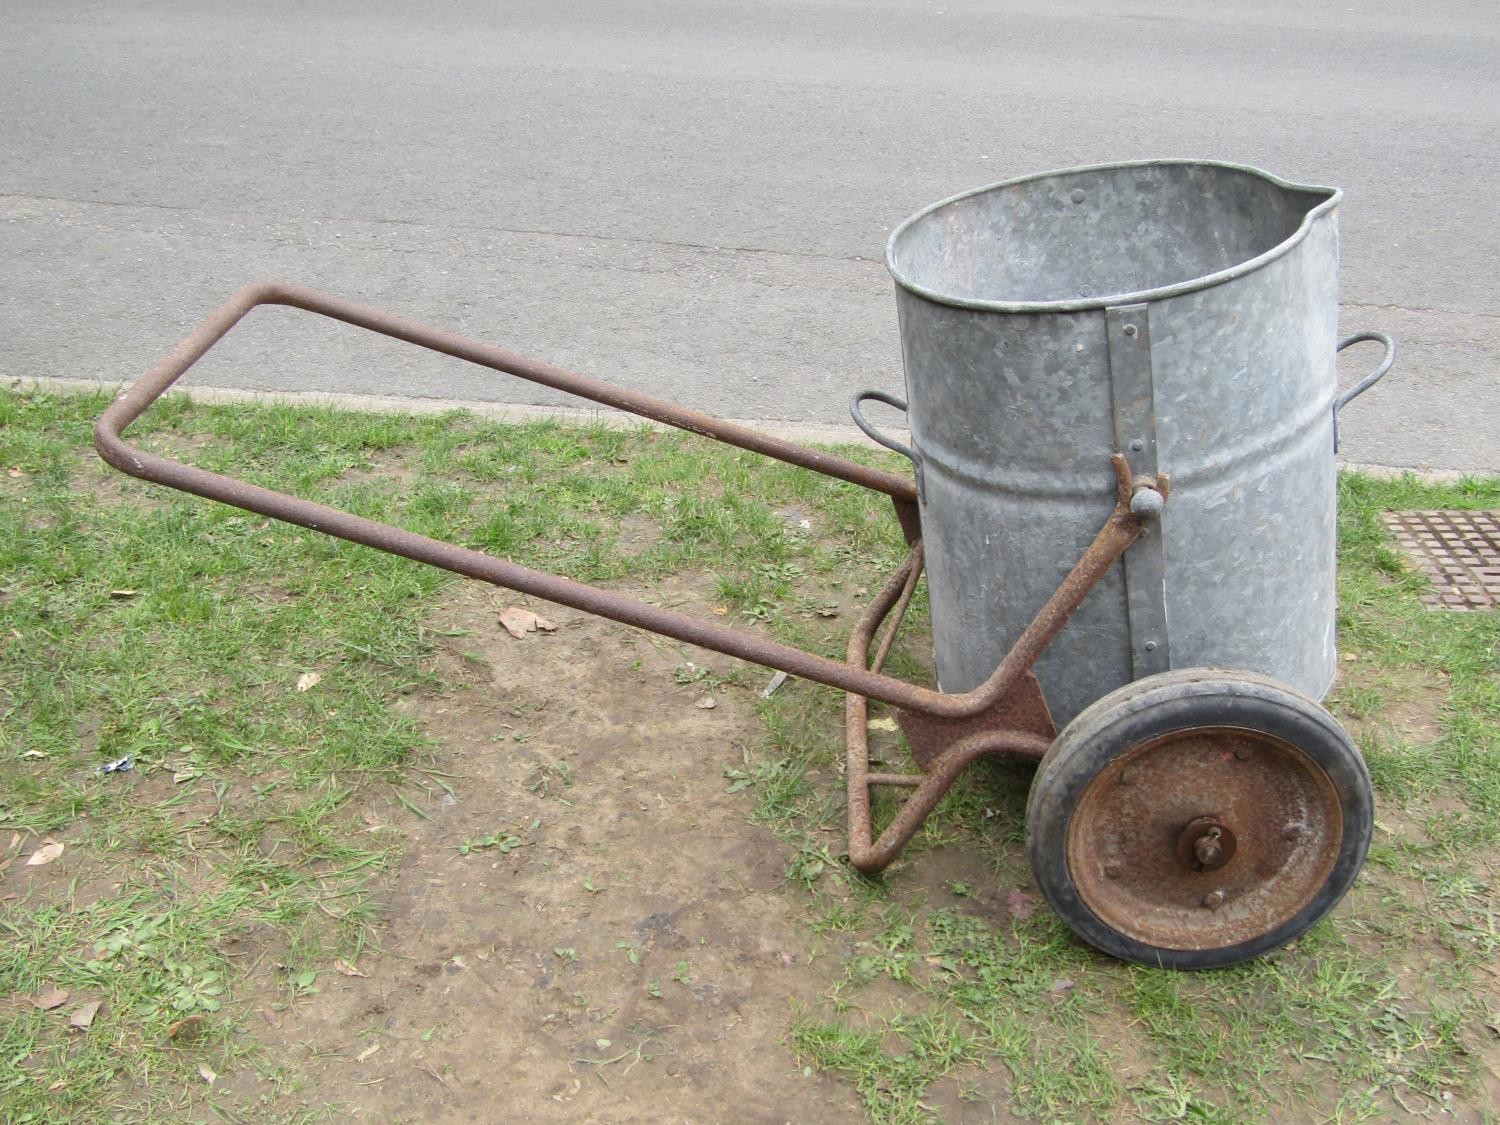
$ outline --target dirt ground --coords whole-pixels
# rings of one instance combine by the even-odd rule
[[[770,674],[750,666],[745,686],[681,682],[688,661],[724,672],[730,662],[586,615],[468,582],[441,603],[430,619],[433,629],[468,634],[445,639],[445,693],[407,697],[438,749],[433,767],[454,791],[435,789],[424,820],[395,803],[365,811],[370,826],[401,825],[405,858],[383,898],[379,954],[360,958],[361,977],[322,972],[316,992],[269,1016],[256,1033],[302,1080],[295,1101],[378,1121],[819,1122],[864,1121],[852,1089],[798,1064],[786,1039],[801,1005],[813,1005],[837,962],[817,956],[818,938],[797,921],[784,873],[788,854],[769,829],[749,823],[753,792],[731,793],[723,771],[744,766],[744,748],[758,737],[751,700]],[[537,610],[557,628],[516,639],[498,624],[501,611],[516,604]],[[713,612],[699,592],[669,581],[648,597],[703,615]],[[242,1073],[239,1094],[254,1095],[256,1080]]]

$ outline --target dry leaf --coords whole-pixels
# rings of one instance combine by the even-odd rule
[[[306,672],[299,676],[295,686],[296,692],[306,692],[321,682],[322,676],[319,672]]]
[[[202,1077],[205,1082],[212,1086],[218,1077],[216,1073],[206,1064],[200,1063],[197,1068],[198,1074]]]
[[[717,705],[716,701],[711,697],[705,696],[697,701],[696,706],[701,709],[707,710],[714,709]]]
[[[1008,893],[1006,901],[1012,916],[1019,921],[1024,921],[1030,918],[1035,912],[1035,904],[1032,898],[1024,891],[1020,889],[1014,889]]]
[[[53,990],[40,996],[31,998],[30,1002],[38,1009],[45,1011],[51,1010],[61,1006],[68,1000],[70,993],[64,990],[53,989]]]
[[[76,1008],[69,1016],[69,1022],[74,1028],[86,1029],[90,1026],[101,1006],[102,1001],[91,1001]]]
[[[357,1061],[361,1062],[365,1061],[376,1053],[381,1049],[381,1044],[377,1042],[371,1044],[356,1057]]]
[[[25,475],[23,471],[17,467],[13,467],[8,470],[8,476],[14,479],[19,479]]]
[[[1050,987],[1050,991],[1057,993],[1065,992],[1075,987],[1075,982],[1067,978],[1057,978]]]
[[[21,756],[22,759],[44,759],[48,757],[48,753],[34,749],[25,751]]]
[[[343,975],[351,977],[365,978],[369,975],[363,972],[341,959],[337,959],[334,963],[334,968]]]
[[[499,619],[500,624],[516,639],[523,639],[526,634],[534,629],[535,615],[529,611],[511,607],[501,613]]]
[[[896,720],[892,717],[888,716],[868,721],[867,725],[868,729],[873,730],[894,732],[898,730],[898,726]]]
[[[126,599],[137,596],[138,591],[133,589],[113,589],[108,592],[110,598],[117,599]]]
[[[719,606],[714,606],[712,612],[718,616],[725,616],[729,613],[727,607]]]
[[[67,1084],[65,1080],[57,1080],[50,1084],[47,1089],[49,1093],[58,1091],[65,1088]]]
[[[269,1009],[262,1009],[260,1013],[265,1021],[272,1027],[278,1029],[282,1026],[282,1022],[279,1016],[273,1011]]]
[[[551,632],[556,631],[556,625],[538,615],[532,611],[516,607],[511,607],[500,613],[499,622],[514,638],[521,639],[527,634],[534,631]]]
[[[26,861],[26,866],[37,866],[51,863],[62,855],[65,849],[65,844],[53,842],[45,845],[37,849]]]
[[[15,851],[22,840],[21,834],[17,832],[13,832],[7,850],[10,851]],[[41,753],[39,752],[27,752],[30,753]]]
[[[195,1038],[202,1032],[204,1017],[200,1014],[196,1014],[173,1023],[167,1030],[167,1038],[172,1039],[180,1039],[186,1042]]]

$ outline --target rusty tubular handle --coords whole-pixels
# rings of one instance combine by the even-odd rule
[[[847,717],[851,747],[848,757],[847,793],[849,833],[848,849],[851,865],[870,875],[883,869],[895,859],[964,770],[979,757],[989,754],[1006,753],[1039,761],[1051,744],[1046,739],[1019,731],[997,730],[972,734],[949,748],[924,775],[882,775],[868,772],[868,750],[856,754],[852,740],[867,738],[862,728],[856,736],[853,729],[866,723],[866,700],[850,694],[847,698]],[[915,788],[877,840],[873,838],[870,784],[896,784]],[[858,758],[864,765],[857,775],[853,767]]]
[[[1031,664],[1087,592],[1140,533],[1142,522],[1118,506],[1096,541],[987,683],[964,695],[949,695],[647,603],[241,481],[143,451],[125,441],[121,433],[256,306],[276,303],[316,313],[763,454],[890,495],[899,509],[911,508],[916,494],[910,481],[599,381],[495,347],[299,286],[261,283],[243,288],[108,407],[95,426],[95,446],[103,460],[127,474],[544,599],[898,706],[936,715],[958,717],[978,712],[1004,692]]]

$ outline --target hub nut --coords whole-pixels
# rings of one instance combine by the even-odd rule
[[[1199,873],[1214,871],[1224,867],[1233,859],[1237,849],[1237,840],[1234,831],[1216,815],[1206,815],[1195,818],[1183,827],[1176,842],[1176,854],[1182,866]]]
[[[1194,853],[1199,863],[1206,869],[1210,869],[1217,865],[1222,856],[1223,850],[1220,840],[1222,834],[1220,829],[1214,827],[1194,842]]]

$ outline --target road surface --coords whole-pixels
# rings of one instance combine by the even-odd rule
[[[0,0],[0,375],[123,381],[138,375],[226,295],[250,279],[296,280],[732,417],[842,423],[853,389],[902,386],[894,307],[882,250],[891,226],[922,205],[968,187],[1050,168],[1153,156],[1199,156],[1255,164],[1288,178],[1342,186],[1342,329],[1386,328],[1403,344],[1399,370],[1345,414],[1343,456],[1362,463],[1500,471],[1500,229],[1500,26],[1492,0],[1329,4],[1260,0],[1186,6],[1164,0],[651,0],[629,4],[582,0],[229,4]],[[557,401],[527,386],[281,310],[259,312],[191,377],[200,385],[474,400]]]

